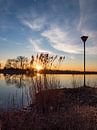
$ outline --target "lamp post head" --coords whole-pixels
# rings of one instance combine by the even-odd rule
[[[86,41],[88,38],[88,36],[82,36],[81,38],[83,42],[87,42]]]

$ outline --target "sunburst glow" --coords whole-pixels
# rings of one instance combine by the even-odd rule
[[[43,69],[41,65],[37,64],[36,65],[35,67],[37,71],[39,71]]]

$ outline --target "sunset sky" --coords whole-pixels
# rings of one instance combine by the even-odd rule
[[[97,71],[97,0],[0,0],[0,62],[2,62],[9,58],[15,58],[18,56],[25,56],[29,58],[34,54],[35,55],[42,52],[47,52],[53,55],[61,55],[66,57],[66,58],[62,66],[63,69],[80,70],[82,70],[83,66],[83,44],[80,38],[83,35],[88,35],[89,37],[86,43],[86,60],[87,70],[93,70]]]

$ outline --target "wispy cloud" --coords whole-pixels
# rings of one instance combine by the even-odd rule
[[[91,55],[97,55],[97,45],[96,44],[91,47],[88,47],[86,50],[87,54],[91,54],[89,55],[93,54]]]
[[[78,31],[79,31],[83,34],[81,35],[85,35],[89,36],[89,40],[87,41],[88,43],[87,42],[87,47],[86,51],[87,49],[87,54],[97,55],[97,28],[96,21],[97,13],[97,9],[96,4],[97,6],[97,0],[88,0],[90,1],[84,0],[79,0],[80,4],[80,21],[78,25],[78,29],[77,27]]]
[[[46,22],[46,18],[45,17],[39,18],[39,17],[31,20],[30,18],[30,20],[22,19],[22,23],[26,26],[35,31],[41,31],[44,27]]]
[[[43,49],[42,44],[46,47],[46,46],[45,43],[40,40],[40,38],[46,40],[47,40],[48,44],[58,52],[67,53],[72,55],[73,54],[82,54],[83,52],[83,48],[80,40],[80,36],[83,35],[88,35],[90,39],[91,37],[92,45],[88,43],[87,50],[87,54],[97,54],[96,52],[95,41],[97,41],[96,34],[97,36],[97,32],[94,30],[93,29],[95,18],[91,21],[92,17],[96,16],[96,12],[94,12],[93,5],[91,7],[91,4],[94,4],[96,0],[93,0],[93,2],[89,1],[87,7],[87,0],[81,0],[75,2],[77,2],[77,5],[75,7],[74,5],[72,6],[77,8],[75,10],[74,12],[70,11],[69,18],[64,12],[64,15],[61,11],[62,17],[60,15],[57,20],[56,18],[52,20],[51,18],[53,18],[51,14],[51,13],[47,15],[47,13],[51,11],[49,11],[45,13],[42,12],[41,16],[40,18],[39,11],[41,11],[40,8],[37,11],[33,9],[33,12],[31,9],[29,14],[24,13],[21,17],[22,24],[32,30],[32,32],[37,31],[38,31],[37,40],[29,39],[31,40],[29,40],[33,47],[35,52],[35,50],[41,52],[45,51],[45,49],[47,48]],[[54,14],[56,17],[57,15],[56,13],[58,4],[57,6],[54,6],[55,12],[53,9],[52,14]],[[79,6],[79,2],[80,2],[80,19],[79,18],[79,12],[77,13],[75,12],[77,12]],[[93,24],[92,25],[89,23],[93,22]],[[63,18],[63,22],[59,22],[62,20]],[[68,2],[68,6],[69,8],[69,4]],[[75,13],[76,15],[76,17],[75,18]],[[62,12],[61,8],[60,9]],[[72,19],[72,23],[71,21]],[[43,7],[44,9],[44,6]],[[70,17],[71,16],[73,17]]]
[[[82,33],[86,31],[88,32],[91,31],[97,31],[96,19],[97,15],[97,5],[96,7],[97,3],[97,0],[88,0],[90,1],[84,0],[79,0],[80,4],[80,21],[78,27],[79,30],[83,32]]]
[[[47,53],[52,53],[52,52],[42,47],[42,40],[41,39],[35,40],[37,39],[31,39],[31,38],[28,40],[32,48],[33,52],[37,53],[35,52],[40,53],[42,52]]]
[[[43,37],[47,38],[52,47],[53,47],[58,50],[61,51],[68,53],[80,54],[82,51],[82,49],[75,43],[74,39],[70,39],[69,32],[67,32],[63,31],[60,27],[56,26],[57,27],[52,27],[52,28],[43,32],[42,35]]]
[[[57,49],[57,50],[65,52],[63,53],[74,54],[83,54],[83,48],[82,44],[80,44],[76,37],[76,35],[73,37],[69,37],[71,36],[71,32],[69,31],[66,32],[61,29],[60,27],[56,26],[57,27],[52,27],[51,29],[44,31],[41,35],[46,38],[53,48]],[[90,32],[89,35],[91,35],[91,38],[88,39],[91,39],[92,44],[91,45],[90,40],[89,42],[88,40],[89,44],[87,44],[86,49],[87,54],[97,55],[97,42],[96,43],[95,40],[97,41],[96,39],[96,32],[92,33],[94,32]],[[80,40],[80,37],[79,38]]]

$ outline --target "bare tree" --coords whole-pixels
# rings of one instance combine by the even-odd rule
[[[17,59],[19,63],[20,61],[20,68],[23,69],[24,69],[24,66],[26,66],[28,61],[28,58],[23,56],[18,56]]]

